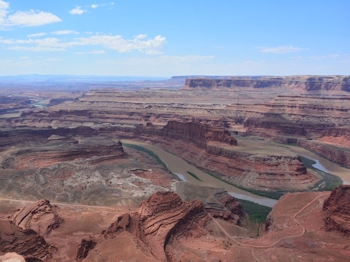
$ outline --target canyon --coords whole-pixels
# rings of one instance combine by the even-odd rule
[[[283,261],[297,257],[310,261],[325,258],[340,261],[347,261],[350,254],[348,231],[344,230],[346,211],[342,213],[340,206],[347,198],[349,186],[341,186],[331,192],[318,192],[291,193],[284,195],[269,215],[264,229],[259,238],[248,238],[247,231],[242,225],[246,215],[234,199],[225,192],[216,195],[217,205],[231,203],[230,206],[236,206],[232,210],[226,209],[237,220],[231,221],[228,216],[220,217],[212,213],[212,209],[205,206],[197,199],[186,203],[174,192],[158,192],[142,202],[134,212],[127,212],[121,208],[109,208],[101,206],[98,213],[95,207],[57,204],[53,213],[61,218],[64,222],[53,228],[49,234],[45,231],[41,231],[44,237],[34,231],[30,227],[39,227],[46,228],[47,222],[53,220],[41,215],[35,217],[35,223],[26,223],[29,227],[23,231],[18,225],[8,222],[25,211],[34,214],[45,205],[50,209],[53,204],[45,200],[30,204],[19,201],[14,204],[23,207],[20,212],[9,213],[8,218],[1,218],[0,252],[16,252],[28,261],[104,261],[127,260],[131,258],[144,261],[202,261],[208,259],[240,261],[250,261],[259,258],[259,261]],[[93,221],[99,221],[98,225],[91,227]],[[6,201],[1,201],[0,205],[3,209]],[[72,226],[80,220],[78,228]]]
[[[17,257],[31,261],[114,261],[118,260],[155,261],[285,261],[294,258],[311,261],[325,258],[336,261],[347,261],[350,256],[348,248],[349,224],[347,205],[349,186],[338,186],[350,180],[349,121],[350,103],[349,76],[234,77],[192,77],[175,77],[166,81],[134,83],[129,88],[109,85],[90,88],[75,87],[71,91],[58,88],[50,92],[41,88],[31,90],[21,87],[20,92],[12,94],[10,90],[1,90],[0,129],[0,256]],[[336,172],[313,168],[312,159],[297,150],[303,148],[315,153],[313,158],[330,160],[342,173],[339,179]],[[165,153],[181,159],[185,163],[166,157]],[[256,204],[267,204],[271,209]],[[176,170],[178,164],[185,166]],[[266,210],[262,216],[259,210]]]

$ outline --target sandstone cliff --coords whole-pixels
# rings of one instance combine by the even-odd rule
[[[207,234],[205,227],[210,218],[206,213],[202,204],[199,200],[195,200],[186,203],[181,200],[179,196],[172,192],[157,192],[148,199],[142,202],[137,212],[130,214],[125,214],[119,217],[116,222],[112,223],[108,229],[102,232],[104,239],[113,238],[114,234],[119,234],[124,231],[132,233],[140,242],[140,247],[145,252],[149,252],[158,260],[163,261],[167,261],[171,255],[165,253],[165,247],[172,237],[176,239],[187,237],[194,238]]]
[[[242,77],[233,77],[230,79],[212,79],[208,78],[186,79],[185,85],[182,89],[194,90],[198,89],[201,90],[206,89],[239,88],[296,88],[301,90],[312,91],[327,90],[343,91],[350,92],[350,77],[348,76],[344,77],[340,76],[324,76],[320,77],[316,76],[289,76],[287,77],[267,77],[255,80],[253,79],[246,79]]]
[[[338,231],[345,235],[349,237],[350,235],[350,201],[349,203],[350,195],[350,185],[342,185],[332,191],[331,195],[329,197],[324,203],[323,210],[327,212],[325,219],[325,226],[326,230],[333,230]]]
[[[200,147],[205,148],[207,144],[207,142],[212,141],[221,142],[228,145],[237,145],[236,139],[225,129],[221,127],[214,127],[207,125],[202,124],[193,122],[184,123],[176,121],[169,121],[167,125],[163,128],[161,132],[162,136],[174,139],[179,139],[190,142],[194,143]]]

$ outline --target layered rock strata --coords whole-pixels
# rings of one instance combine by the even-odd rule
[[[64,219],[58,215],[58,207],[50,204],[50,201],[44,199],[37,202],[15,211],[8,219],[15,225],[23,229],[31,229],[35,231],[39,234],[43,236],[50,234],[53,229],[59,228],[60,224],[64,223]]]
[[[148,250],[157,260],[164,261],[168,260],[165,250],[166,245],[171,238],[177,239],[185,237],[198,237],[207,233],[204,227],[210,219],[207,215],[201,202],[197,200],[185,203],[181,200],[179,196],[172,192],[157,192],[148,199],[142,202],[137,212],[130,214],[125,214],[119,217],[116,222],[112,223],[108,229],[101,233],[106,239],[110,238],[114,235],[126,230],[131,233],[140,241],[141,247]]]
[[[226,180],[236,184],[242,185],[248,188],[278,190],[291,190],[306,189],[317,179],[312,175],[308,173],[300,158],[294,154],[283,155],[279,152],[273,153],[261,153],[250,152],[238,146],[232,146],[228,134],[222,131],[221,135],[214,136],[214,138],[219,137],[221,139],[207,139],[203,136],[193,137],[194,135],[203,133],[201,129],[204,125],[173,121],[169,124],[162,128],[150,126],[139,126],[134,129],[127,130],[123,129],[115,133],[120,137],[139,139],[151,141],[183,158],[197,166],[215,173],[219,175]],[[181,134],[180,130],[187,125],[200,129],[196,132],[193,132],[192,138],[188,140],[188,136]]]
[[[56,248],[47,244],[44,238],[31,229],[24,230],[11,223],[8,221],[0,221],[0,251],[5,253],[10,252],[15,252],[25,257],[27,261],[49,261],[56,250]]]
[[[213,198],[218,202],[211,201],[207,201],[204,206],[206,211],[210,214],[215,218],[220,218],[226,221],[230,222],[234,224],[241,225],[241,220],[245,215],[245,214],[240,203],[226,191],[224,190],[217,189],[213,196]]]
[[[341,77],[343,76],[324,76],[320,77],[308,76],[289,76],[287,77],[267,77],[259,79],[249,79],[241,77],[233,77],[230,79],[212,79],[208,78],[186,79],[185,85],[182,89],[188,89],[192,90],[197,89],[209,89],[232,88],[284,88],[296,88],[308,91],[327,90],[345,91],[350,92],[350,76]]]
[[[327,214],[325,218],[325,226],[326,230],[333,231],[337,231],[349,237],[350,235],[350,201],[349,203],[350,195],[350,185],[342,185],[332,191],[332,192],[328,199],[324,202],[323,209]]]

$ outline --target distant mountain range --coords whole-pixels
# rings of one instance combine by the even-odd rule
[[[0,76],[0,82],[9,82],[13,83],[15,82],[19,83],[24,82],[91,82],[128,82],[151,81],[162,81],[170,79],[166,77],[156,77],[134,76],[109,76],[87,75],[43,75],[31,74],[33,75],[28,75],[6,76]]]

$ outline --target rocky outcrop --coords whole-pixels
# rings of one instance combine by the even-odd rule
[[[204,149],[209,141],[221,142],[228,145],[237,145],[236,139],[225,129],[221,127],[213,127],[208,125],[192,122],[185,123],[177,121],[169,121],[167,125],[163,128],[161,132],[162,136],[174,139],[179,139],[190,142],[194,143]]]
[[[104,136],[80,137],[63,136],[51,135],[45,143],[38,144],[35,148],[31,147],[22,147],[17,151],[8,156],[3,158],[1,165],[4,168],[12,168],[21,169],[24,167],[42,167],[61,162],[66,162],[73,161],[77,159],[89,159],[89,164],[96,164],[102,162],[121,158],[125,157],[124,150],[120,141],[114,141],[110,138]]]
[[[9,218],[11,222],[22,229],[26,230],[27,229],[31,229],[35,231],[40,235],[44,236],[50,234],[53,229],[59,228],[60,224],[64,223],[64,219],[58,215],[58,207],[50,204],[50,201],[44,199],[37,202],[15,211]]]
[[[0,221],[0,251],[4,253],[11,252],[15,252],[25,257],[26,261],[47,261],[51,259],[53,254],[56,250],[56,248],[47,244],[44,238],[31,229],[24,230],[11,223],[8,221]]]
[[[324,76],[320,77],[304,76],[288,76],[286,77],[267,77],[259,79],[250,79],[242,77],[233,77],[230,79],[223,78],[223,79],[198,78],[190,79],[186,79],[185,85],[182,89],[194,90],[232,88],[283,88],[295,88],[308,91],[330,90],[350,92],[350,76],[343,77],[341,76]]]
[[[146,126],[139,125],[135,129],[131,130],[127,130],[121,126],[120,131],[124,132],[133,131],[135,138],[144,135],[159,136],[170,139],[186,141],[187,142],[192,143],[201,148],[206,148],[209,142],[215,142],[230,146],[237,145],[237,141],[225,128],[219,127],[215,127],[208,125],[195,122],[189,122],[169,121],[164,127],[160,128],[148,123]],[[117,131],[119,128],[115,127]]]
[[[9,129],[4,131],[2,129],[0,132],[0,146],[1,148],[22,144],[27,144],[30,142],[47,142],[50,136],[54,135],[66,137],[85,136],[94,136],[98,134],[97,130],[95,130],[89,127],[84,126],[80,126],[75,128],[40,128],[30,127]],[[29,112],[25,114],[31,114]]]
[[[78,249],[76,259],[78,261],[82,261],[87,257],[90,250],[94,249],[97,243],[94,239],[88,239],[90,240],[83,239]]]
[[[333,128],[329,128],[325,130],[322,132],[320,137],[318,140],[322,142],[340,146],[345,147],[350,147],[350,127],[335,127]]]
[[[232,223],[235,224],[240,225],[241,223],[241,218],[245,217],[245,214],[241,205],[235,198],[230,195],[227,191],[218,189],[214,194],[214,198],[217,202],[216,203],[212,201],[210,202],[205,203],[205,210],[209,213],[215,218],[219,218]]]
[[[181,200],[179,196],[172,192],[157,192],[148,199],[142,202],[138,210],[129,216],[129,214],[125,214],[119,217],[116,222],[112,223],[108,229],[102,232],[103,238],[110,238],[114,235],[126,230],[131,233],[139,240],[143,247],[148,249],[151,254],[157,259],[161,261],[166,261],[167,257],[164,250],[170,238],[197,237],[207,233],[204,227],[209,220],[202,203],[198,200],[194,200],[186,203]]]
[[[327,212],[325,219],[325,226],[326,230],[333,231],[337,231],[349,237],[350,235],[350,201],[349,203],[350,195],[350,185],[342,185],[333,190],[331,194],[328,199],[324,202],[323,210]]]

